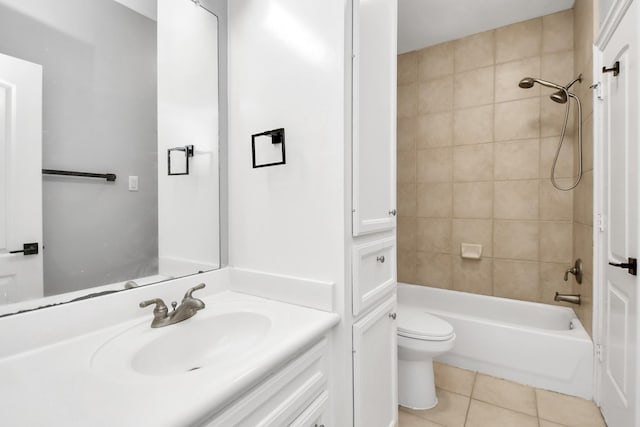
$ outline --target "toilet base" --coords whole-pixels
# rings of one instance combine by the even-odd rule
[[[437,405],[438,400],[436,395],[433,362],[431,358],[411,361],[407,360],[398,360],[398,399],[400,405],[412,409],[422,410],[431,409]]]

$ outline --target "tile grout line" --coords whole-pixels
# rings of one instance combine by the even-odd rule
[[[489,402],[480,398],[472,398],[472,399],[486,404],[492,406],[512,412],[519,414],[529,416],[527,417],[540,418],[537,414],[537,406],[536,409],[536,415],[532,415],[529,413],[524,412],[498,404],[494,402]]]
[[[476,384],[478,373],[477,371],[474,371],[474,376],[471,389],[468,403],[467,408],[465,415],[465,419],[464,422],[463,427],[467,425],[470,409],[471,403],[473,399],[473,392]]]

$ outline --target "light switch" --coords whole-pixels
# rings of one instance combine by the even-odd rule
[[[139,187],[139,181],[138,176],[129,176],[128,179],[128,187],[129,191],[138,191]]]

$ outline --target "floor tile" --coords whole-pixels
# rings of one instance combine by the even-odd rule
[[[471,393],[476,373],[475,372],[436,362],[434,364],[435,382],[436,386],[444,390],[464,395],[465,396],[471,396]]]
[[[470,398],[468,397],[446,391],[447,390],[437,389],[438,404],[435,408],[428,410],[415,410],[403,408],[403,410],[433,422],[444,425],[448,427],[463,427],[468,409]]]
[[[403,409],[400,409],[398,415],[398,427],[444,427],[440,424],[437,424],[425,419],[418,416],[412,414]]]
[[[472,398],[508,409],[527,414],[533,416],[537,416],[535,394],[535,389],[524,385],[482,374],[478,374],[473,389]]]
[[[536,390],[539,418],[551,421],[571,427],[607,427],[596,405],[591,401],[558,393],[538,389]]]
[[[538,427],[538,419],[534,417],[475,400],[471,400],[469,411],[465,427]]]

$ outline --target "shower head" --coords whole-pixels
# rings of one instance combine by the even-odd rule
[[[540,79],[528,77],[522,79],[519,83],[520,88],[528,89],[533,87],[535,83],[537,83],[550,88],[557,89],[557,91],[550,95],[550,99],[555,102],[562,104],[566,103],[568,99],[572,94],[568,90],[571,86],[577,82],[582,82],[582,75],[580,74],[577,78],[565,86],[561,86],[557,84],[547,81]]]
[[[533,87],[535,83],[551,88],[563,91],[564,87],[554,83],[540,79],[528,77],[522,79],[519,83],[520,88],[528,89]]]
[[[575,96],[568,91],[576,82],[582,82],[582,73],[579,76],[568,84],[562,89],[550,95],[550,99],[555,102],[562,104],[567,103],[568,97]]]
[[[533,87],[535,82],[533,78],[527,77],[525,78],[523,78],[519,83],[519,87],[524,89],[528,89],[532,87]]]
[[[567,92],[564,91],[566,90],[560,90],[550,95],[550,99],[555,102],[561,104],[562,104],[566,103],[568,99],[567,96]]]

